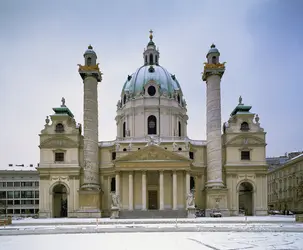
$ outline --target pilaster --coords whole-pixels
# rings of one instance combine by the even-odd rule
[[[146,210],[146,171],[142,171],[142,210]]]
[[[164,210],[164,176],[163,171],[159,171],[159,178],[160,194],[160,207],[159,205],[160,210]]]
[[[177,210],[177,175],[176,171],[173,171],[173,210]]]

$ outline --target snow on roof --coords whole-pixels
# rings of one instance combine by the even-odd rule
[[[303,153],[300,154],[292,158],[285,163],[288,163],[299,158],[303,156]]]
[[[25,165],[27,164],[9,164],[6,166],[0,166],[0,171],[34,171],[32,172],[37,171],[36,168],[37,167],[33,164]]]
[[[193,140],[187,137],[165,137],[153,136],[152,138],[156,141],[158,142],[160,138],[160,142],[163,143],[172,143],[174,142],[179,143],[183,143],[188,142],[192,144],[193,145],[199,146],[203,146],[206,145],[206,140]],[[100,141],[99,144],[100,147],[110,147],[116,145],[114,144],[126,143],[124,144],[133,143],[147,143],[149,139],[147,138],[149,137],[140,137],[132,138],[127,137],[125,138],[117,138],[116,140],[108,141]]]

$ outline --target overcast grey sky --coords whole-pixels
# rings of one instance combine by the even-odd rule
[[[65,97],[67,105],[74,114],[77,122],[83,123],[83,83],[78,73],[77,63],[83,63],[83,54],[89,44],[93,45],[97,54],[104,80],[99,86],[99,140],[113,140],[116,136],[115,116],[116,112],[116,104],[127,76],[143,64],[142,52],[148,41],[148,30],[154,29],[154,40],[160,50],[160,64],[177,77],[180,83],[187,102],[189,119],[188,134],[193,139],[206,139],[205,119],[205,83],[200,79],[205,57],[210,45],[214,42],[221,52],[221,61],[226,61],[226,71],[222,80],[222,120],[226,121],[238,102],[238,96],[242,95],[244,103],[253,107],[251,111],[259,114],[261,124],[267,132],[267,155],[272,156],[303,149],[302,117],[302,79],[301,68],[303,36],[302,31],[303,15],[303,0],[232,0],[228,1],[202,0],[191,1],[173,0],[86,1],[66,0],[43,1],[39,0],[17,1],[0,1],[0,50],[1,54],[0,69],[1,138],[0,151],[0,169],[9,163],[18,164],[39,163],[39,133],[44,127],[46,115],[52,114],[52,108],[60,105],[61,96]]]

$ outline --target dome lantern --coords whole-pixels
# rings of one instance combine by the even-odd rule
[[[144,61],[144,65],[159,65],[159,52],[156,48],[156,46],[153,40],[153,32],[151,29],[150,32],[149,38],[150,40],[148,44],[147,43],[147,47],[144,51],[143,55]]]

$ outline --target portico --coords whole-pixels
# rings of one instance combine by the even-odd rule
[[[176,153],[168,151],[156,145],[152,145],[146,147],[139,151],[133,152],[116,160],[115,163],[115,192],[120,196],[120,209],[132,211],[135,210],[171,210],[186,209],[186,197],[190,189],[190,182],[191,160]]]

